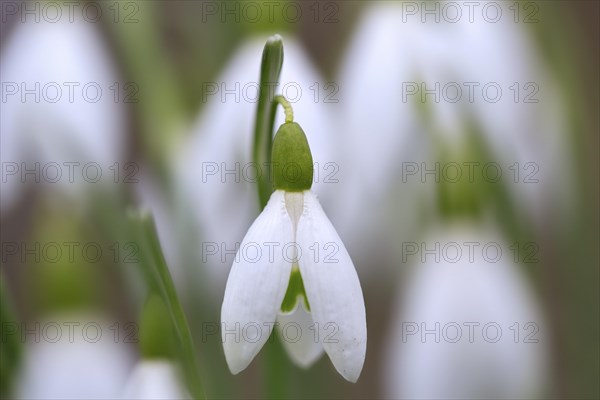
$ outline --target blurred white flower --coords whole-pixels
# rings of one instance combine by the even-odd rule
[[[123,100],[125,90],[111,61],[109,53],[98,31],[97,24],[87,22],[77,15],[71,23],[67,17],[56,22],[27,20],[23,23],[17,21],[3,44],[0,71],[2,85],[1,152],[3,174],[1,196],[2,212],[18,202],[24,186],[23,182],[55,184],[71,193],[80,193],[85,183],[89,181],[114,182],[116,172],[109,168],[122,159],[125,148],[125,134]],[[118,164],[121,179],[124,166]],[[68,9],[62,8],[62,15],[68,15]],[[25,171],[37,171],[24,176]],[[86,168],[87,163],[97,163]],[[102,175],[97,178],[98,168]]]
[[[309,190],[302,192],[288,192],[277,189],[272,195],[266,207],[253,224],[244,238],[231,270],[225,291],[221,316],[223,326],[222,337],[227,363],[232,373],[236,374],[246,368],[268,339],[289,286],[292,271],[299,268],[318,339],[329,356],[337,371],[347,380],[356,382],[362,369],[366,351],[366,322],[364,302],[360,285],[353,263],[336,231],[322,209],[316,196]],[[288,340],[284,337],[284,342],[293,359],[301,365],[308,365],[320,355],[306,346],[306,340],[298,342]],[[332,260],[314,250],[315,245],[320,250],[329,245],[335,246],[336,252]],[[259,259],[247,255],[246,250],[251,246],[258,248]],[[259,326],[258,336],[248,337],[247,327]],[[302,307],[300,299],[296,298],[296,307]],[[291,254],[286,254],[286,245],[292,249]],[[298,334],[312,336],[309,330]],[[335,331],[327,341],[326,336],[331,333],[331,327]],[[239,330],[238,334],[231,335],[231,329]]]
[[[206,102],[196,124],[192,135],[174,157],[176,181],[186,218],[193,221],[203,242],[216,244],[222,251],[203,260],[203,266],[214,280],[215,295],[221,295],[233,254],[224,255],[224,250],[234,251],[245,230],[260,211],[256,186],[256,173],[269,174],[268,166],[253,166],[252,161],[253,135],[262,51],[266,41],[262,38],[255,38],[242,44],[217,80],[207,83],[207,89],[204,94]],[[321,172],[320,179],[315,181],[314,190],[320,195],[325,197],[338,185],[323,183],[324,164],[336,161],[331,155],[338,132],[334,130],[330,112],[331,104],[322,102],[324,82],[299,43],[290,38],[284,38],[284,60],[279,87],[275,88],[273,94],[281,93],[292,103],[297,119],[305,130],[311,146],[314,161],[319,164],[314,173]],[[274,126],[279,126],[283,121],[283,113],[278,113]],[[198,249],[196,259],[201,260],[202,246],[196,244]],[[315,102],[316,84],[320,88],[319,97]],[[210,95],[217,87],[218,92]]]
[[[103,318],[97,318],[93,315],[76,315],[65,315],[40,321],[38,326],[33,321],[20,328],[28,328],[27,339],[24,357],[15,387],[15,398],[30,399],[79,399],[118,398],[134,360],[128,346],[121,340],[115,340],[114,331],[108,328],[115,323]]]
[[[463,145],[470,118],[480,127],[483,139],[490,146],[494,160],[499,163],[504,174],[501,183],[507,183],[523,217],[542,224],[549,207],[565,207],[573,191],[565,187],[572,172],[565,114],[557,82],[544,65],[530,36],[522,24],[515,24],[511,15],[506,15],[497,23],[488,22],[481,14],[486,2],[477,3],[472,23],[467,7],[462,5],[462,16],[458,22],[435,22],[435,13],[421,14],[426,7],[444,9],[445,1],[428,6],[424,3],[374,2],[367,7],[340,69],[340,84],[349,158],[340,169],[351,175],[356,184],[343,186],[347,191],[338,213],[332,217],[343,234],[354,235],[348,241],[359,242],[371,232],[380,231],[387,221],[393,224],[397,234],[409,234],[420,225],[419,213],[396,213],[401,220],[388,218],[390,208],[399,203],[406,209],[417,209],[431,187],[422,184],[423,167],[431,171],[440,160],[432,143],[432,134],[444,134],[445,143]],[[405,182],[403,174],[406,163],[415,163],[419,170]],[[513,183],[515,162],[519,171],[518,183]],[[496,87],[502,90],[500,99],[494,103]],[[395,197],[392,205],[384,203],[391,193]],[[411,5],[421,11],[413,15],[408,10]],[[434,176],[430,173],[425,180],[434,184]],[[379,214],[361,213],[367,207]],[[467,167],[463,167],[463,180],[467,177]],[[480,177],[483,165],[477,171]]]
[[[384,384],[386,395],[392,398],[537,398],[544,395],[547,373],[548,333],[533,293],[513,260],[514,255],[504,241],[492,231],[469,225],[453,225],[438,229],[437,233],[414,245],[420,247],[406,249],[413,266],[412,274],[395,306],[390,338],[386,347]]]
[[[141,360],[135,367],[127,383],[123,392],[122,399],[187,399],[191,398],[187,391],[182,383],[179,371],[176,365],[170,361],[158,359],[156,360]]]

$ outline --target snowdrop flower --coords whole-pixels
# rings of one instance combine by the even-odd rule
[[[421,169],[405,183],[402,167],[413,162],[421,168],[424,161],[430,171],[437,160],[430,136],[424,133],[440,130],[449,136],[448,142],[461,142],[469,116],[481,129],[484,140],[492,150],[494,158],[501,166],[504,173],[502,182],[513,181],[513,171],[508,168],[518,162],[518,184],[511,184],[509,190],[526,218],[540,222],[547,221],[547,207],[568,206],[570,197],[576,191],[563,187],[572,172],[572,161],[569,157],[568,128],[563,101],[556,79],[544,65],[532,39],[522,25],[514,23],[506,8],[501,20],[496,23],[488,22],[482,15],[483,3],[476,6],[472,22],[466,8],[462,6],[462,17],[456,22],[435,21],[436,15],[419,13],[426,8],[426,3],[372,2],[366,10],[342,64],[340,78],[348,144],[352,158],[341,169],[351,174],[358,184],[344,187],[348,192],[336,215],[341,232],[348,232],[352,243],[359,242],[373,231],[381,230],[382,222],[389,221],[389,209],[398,203],[416,210],[431,188],[421,183]],[[401,220],[390,221],[408,235],[420,226],[419,213],[396,213]],[[365,218],[361,211],[368,205],[380,213]],[[526,174],[540,183],[530,185],[523,181]],[[394,204],[384,204],[392,190],[395,197]],[[496,87],[502,90],[501,98],[496,99]],[[421,118],[423,108],[427,108],[427,118]],[[498,7],[498,3],[490,2],[490,10]],[[459,101],[454,101],[457,91],[461,90]],[[443,10],[447,5],[441,2],[436,6]],[[434,182],[430,174],[426,182]],[[416,6],[416,14],[409,10]]]
[[[62,190],[79,196],[86,181],[81,176],[85,173],[93,181],[97,179],[94,165],[83,173],[84,164],[93,162],[100,166],[102,175],[98,182],[113,182],[113,176],[109,168],[122,159],[124,152],[125,125],[123,107],[115,101],[115,94],[122,96],[123,87],[106,47],[97,31],[96,24],[86,22],[78,15],[70,22],[68,10],[64,7],[60,21],[33,21],[32,17],[23,23],[17,21],[2,47],[0,66],[2,86],[2,117],[0,122],[1,142],[0,150],[3,163],[3,175],[0,201],[3,212],[18,202],[23,191],[22,174],[25,169],[32,170],[39,163],[38,179],[44,183],[55,183]],[[29,173],[25,182],[36,182],[34,175]],[[80,163],[70,167],[63,163]]]
[[[457,224],[441,228],[420,244],[420,251],[410,251],[409,261],[414,261],[413,274],[397,301],[389,343],[385,348],[387,353],[384,380],[385,394],[391,398],[537,398],[544,395],[547,373],[548,336],[544,321],[534,296],[513,260],[514,254],[498,234],[482,227]]]
[[[313,162],[306,137],[301,127],[292,121],[289,113],[286,121],[279,129],[274,140],[272,153],[274,190],[266,206],[245,235],[230,272],[225,291],[221,314],[222,324],[222,337],[227,363],[232,373],[236,374],[246,368],[267,340],[278,315],[285,315],[284,322],[298,315],[298,326],[306,328],[308,312],[318,336],[312,339],[324,348],[337,371],[348,381],[356,382],[362,369],[366,350],[366,317],[361,287],[352,261],[343,243],[321,207],[316,195],[310,190],[313,178]],[[308,340],[287,340],[283,339],[290,355],[299,365],[308,366],[321,354]],[[337,250],[331,260],[324,253],[329,246]],[[311,330],[301,330],[300,335],[312,335]],[[293,174],[289,170],[290,165],[298,168]],[[246,250],[256,248],[258,256]]]
[[[24,357],[15,387],[15,397],[25,399],[81,399],[118,398],[133,362],[133,358],[127,344],[121,342],[117,343],[111,331],[107,328],[115,323],[103,318],[98,318],[94,315],[69,314],[42,320],[37,328],[37,339],[33,333],[28,334]],[[33,331],[34,322],[26,324]]]
[[[182,384],[179,372],[175,364],[168,360],[142,360],[134,369],[124,389],[122,399],[187,399],[191,398]]]
[[[254,178],[257,170],[252,164],[253,125],[255,121],[262,50],[265,43],[264,38],[253,38],[242,44],[217,80],[208,83],[204,96],[205,105],[193,129],[193,135],[181,145],[181,152],[173,156],[176,185],[186,220],[191,220],[203,242],[215,243],[229,250],[234,249],[244,233],[244,227],[251,223],[259,207]],[[315,134],[320,131],[336,132],[330,119],[329,103],[315,102],[315,85],[324,88],[324,81],[300,44],[292,38],[285,38],[285,58],[286,68],[282,69],[280,85],[273,89],[287,96],[297,112],[305,117],[303,125],[313,146],[315,160],[319,161],[322,174],[315,184],[315,191],[325,198],[335,185],[323,183],[323,169],[326,162],[335,162],[331,154],[335,137]],[[217,254],[206,258],[204,265],[220,297],[227,277],[226,264],[231,262],[231,256],[223,260]],[[268,174],[268,166],[259,166],[259,174]],[[279,114],[275,122],[278,126],[284,121]]]

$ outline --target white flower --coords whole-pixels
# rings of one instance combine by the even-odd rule
[[[113,176],[109,168],[122,159],[125,153],[124,138],[126,134],[124,109],[114,98],[116,87],[124,88],[108,51],[95,25],[76,16],[73,21],[63,18],[57,22],[28,20],[24,23],[17,22],[3,44],[0,66],[3,96],[0,124],[1,145],[0,149],[3,168],[10,163],[18,166],[17,174],[4,176],[0,199],[2,211],[14,206],[23,192],[21,173],[26,169],[32,170],[39,163],[38,181],[45,182],[57,180],[56,186],[71,194],[80,195],[86,181],[82,178],[84,166],[88,163],[98,163],[102,176],[98,178],[101,183],[113,182]],[[89,171],[89,178],[95,181],[97,168],[93,164]],[[25,182],[37,182],[36,178],[30,173]],[[68,9],[62,8],[63,17],[68,14]],[[70,167],[63,163],[80,163]]]
[[[366,347],[366,322],[364,301],[359,281],[351,259],[336,231],[323,211],[315,194],[308,190],[301,192],[287,192],[276,189],[263,211],[254,222],[244,238],[233,265],[227,283],[221,313],[222,325],[222,336],[227,363],[232,373],[236,374],[246,368],[267,340],[278,317],[293,268],[299,268],[318,338],[336,369],[346,379],[354,383],[358,378],[364,362]],[[284,341],[288,347],[301,346],[299,354],[294,350],[288,351],[300,364],[308,365],[318,356],[304,346],[307,341]],[[325,244],[331,244],[337,251],[332,260],[314,252],[315,245],[322,251]],[[257,247],[262,255],[259,260],[243,252],[251,246]],[[260,326],[262,334],[249,336],[247,327]],[[336,331],[329,340],[323,340],[332,330]],[[293,250],[287,254],[283,250],[286,246]],[[301,332],[303,336],[314,332]]]
[[[431,14],[422,22],[422,14],[411,15],[406,13],[401,2],[373,2],[365,10],[342,64],[339,81],[343,92],[348,152],[353,158],[340,169],[351,174],[356,185],[344,187],[346,200],[336,211],[336,225],[342,234],[348,232],[348,243],[361,242],[367,230],[368,237],[390,221],[397,232],[409,235],[423,223],[419,213],[399,213],[390,219],[390,209],[400,202],[407,209],[416,209],[427,199],[436,198],[420,191],[433,189],[421,183],[422,161],[431,171],[439,160],[439,155],[431,144],[431,134],[441,134],[451,144],[463,145],[469,117],[480,127],[483,139],[491,147],[493,160],[500,164],[504,173],[501,182],[511,182],[508,188],[524,219],[547,224],[549,207],[568,207],[575,191],[563,185],[571,185],[572,164],[565,104],[556,79],[545,65],[533,40],[524,27],[505,17],[497,23],[490,23],[478,15],[470,22],[464,6],[462,17],[457,23],[436,22]],[[489,83],[489,98],[498,85],[503,91],[498,102],[485,101],[482,88]],[[409,163],[417,165],[421,169],[406,182],[401,175],[403,166]],[[437,82],[442,87],[460,87],[462,96],[457,102],[450,101],[455,92],[435,90]],[[521,174],[513,185],[514,171],[508,169],[517,163]],[[418,85],[418,92],[412,96],[404,84]],[[378,214],[366,216],[360,212],[367,205]],[[438,94],[437,102],[432,92],[422,101],[423,88]],[[540,183],[523,185],[525,175]],[[469,100],[469,83],[474,84],[473,101]],[[519,88],[519,100],[515,102],[516,82]],[[393,203],[383,204],[391,194],[394,199]],[[528,94],[535,103],[523,102]],[[420,111],[427,107],[427,117],[423,118]],[[435,183],[431,173],[426,182]],[[463,178],[468,173],[464,167]],[[445,8],[443,1],[438,7]]]
[[[36,333],[28,334],[24,355],[15,388],[15,398],[26,399],[81,399],[118,398],[124,383],[133,363],[133,356],[130,346],[121,341],[117,343],[112,333],[107,327],[112,326],[115,322],[96,315],[78,314],[67,314],[42,320],[34,330],[35,322],[27,322],[28,329]]]
[[[393,308],[395,312],[392,329],[386,349],[386,363],[384,379],[386,395],[392,398],[428,399],[443,398],[534,398],[543,397],[548,370],[548,332],[534,295],[513,260],[514,254],[498,234],[473,226],[454,225],[438,229],[421,243],[421,251],[406,260],[413,261],[413,273]],[[446,251],[431,251],[437,247]]]
[[[244,228],[251,223],[260,208],[253,178],[256,170],[252,165],[252,152],[253,130],[257,106],[256,91],[260,76],[261,57],[265,42],[264,38],[251,38],[240,45],[218,79],[214,83],[219,86],[218,93],[206,96],[202,112],[194,126],[192,135],[181,145],[181,152],[174,156],[174,177],[185,220],[189,220],[203,241],[218,244],[232,250],[244,233]],[[303,114],[302,124],[306,129],[316,159],[320,160],[321,175],[319,181],[315,183],[315,190],[322,196],[329,196],[325,191],[338,185],[323,184],[324,176],[333,170],[325,170],[324,163],[337,161],[331,157],[335,136],[317,134],[322,131],[335,133],[329,110],[332,105],[323,101],[315,102],[315,87],[323,88],[326,84],[300,43],[290,37],[285,39],[284,63],[279,86],[274,90],[274,94],[281,92],[294,96],[296,88],[300,90],[293,105],[298,114]],[[231,263],[230,255],[223,262],[219,256],[210,256],[206,260],[204,269],[220,296],[226,279],[226,270],[224,262]],[[283,122],[283,114],[276,115],[275,127]],[[267,166],[260,166],[260,174],[267,175]],[[193,255],[200,258],[200,251]]]
[[[128,381],[123,392],[122,399],[187,399],[191,398],[183,384],[176,365],[167,360],[144,360],[137,364]]]

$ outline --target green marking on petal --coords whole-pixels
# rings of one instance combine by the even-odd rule
[[[310,308],[304,286],[300,271],[297,265],[294,265],[291,272],[290,279],[286,293],[283,301],[281,305],[281,311],[284,313],[288,313],[293,312],[296,308],[299,300],[302,298],[304,302],[304,306],[307,311],[310,311]]]

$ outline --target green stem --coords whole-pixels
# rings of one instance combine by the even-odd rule
[[[278,86],[281,69],[283,61],[283,45],[281,37],[277,34],[268,39],[263,51],[260,76],[260,88],[255,125],[254,136],[253,161],[262,168],[270,166],[275,114],[274,109],[271,105],[275,88]],[[266,205],[271,194],[273,187],[270,174],[261,174],[258,179],[258,193],[261,210]]]

